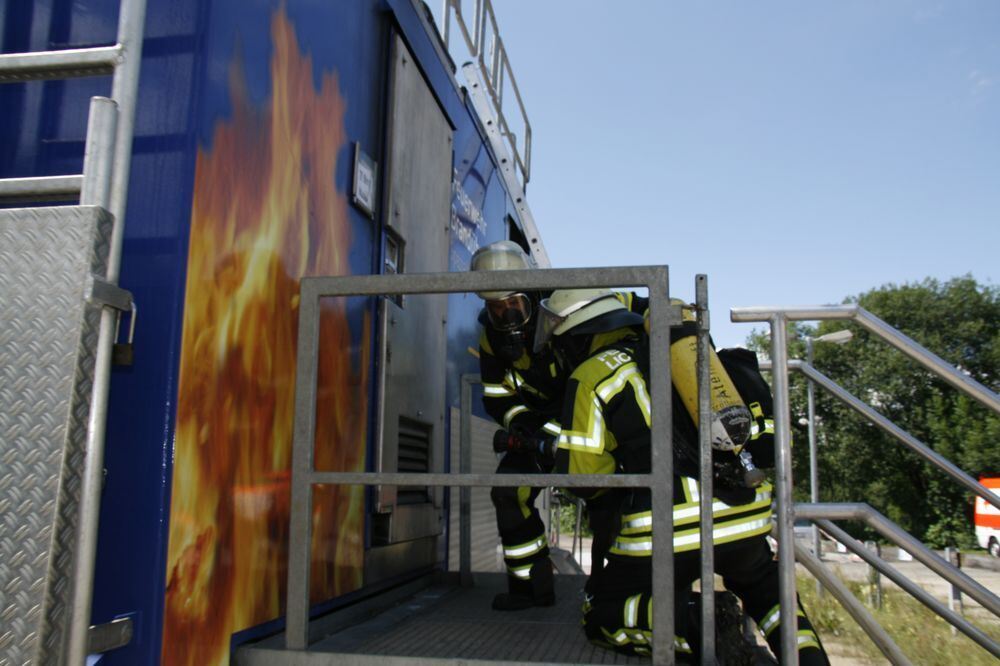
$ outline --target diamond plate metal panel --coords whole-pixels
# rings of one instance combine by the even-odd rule
[[[77,519],[101,308],[84,301],[88,275],[105,275],[113,218],[103,209],[91,205],[0,210],[0,665],[62,663],[68,631],[70,582],[77,538]]]

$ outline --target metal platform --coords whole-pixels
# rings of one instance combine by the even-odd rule
[[[557,604],[549,608],[536,608],[515,612],[493,611],[490,606],[493,596],[506,588],[505,574],[476,574],[474,587],[460,588],[454,575],[432,583],[397,601],[392,607],[373,615],[356,608],[332,613],[350,616],[349,625],[311,644],[308,651],[284,651],[283,635],[279,634],[259,643],[241,648],[236,654],[236,664],[243,666],[285,665],[308,666],[347,664],[390,666],[440,664],[444,662],[467,664],[650,664],[648,659],[630,657],[590,645],[581,628],[582,588],[587,577],[580,575],[556,575]],[[320,621],[332,621],[329,616]]]

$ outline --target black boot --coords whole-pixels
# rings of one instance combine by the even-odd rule
[[[493,600],[492,605],[493,610],[504,611],[514,611],[526,609],[533,606],[532,589],[531,582],[508,575],[508,592],[501,593],[496,595]]]
[[[526,581],[508,575],[509,591],[495,596],[492,603],[492,609],[500,611],[513,611],[522,610],[536,606],[551,606],[555,603],[553,570],[551,562],[547,557],[534,563],[530,570],[531,579]]]
[[[553,564],[547,556],[546,558],[535,562],[531,569],[532,598],[534,606],[553,606],[555,602]]]

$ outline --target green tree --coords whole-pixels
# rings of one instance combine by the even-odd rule
[[[805,358],[804,336],[816,337],[847,327],[855,336],[847,345],[814,345],[814,367],[972,476],[1000,473],[1000,419],[992,411],[963,394],[858,325],[842,321],[825,321],[816,326],[798,324],[789,326],[789,358]],[[816,401],[821,501],[867,502],[920,539],[935,547],[973,545],[973,496],[949,477],[817,386]],[[858,304],[995,392],[1000,384],[1000,288],[978,284],[970,275],[942,282],[929,278],[917,283],[883,286],[847,300]],[[798,422],[806,417],[806,381],[798,372],[790,376],[790,399],[794,446],[793,465],[797,500],[808,501],[808,469],[807,428]],[[755,332],[748,342],[751,347],[766,353],[770,346],[764,335]]]

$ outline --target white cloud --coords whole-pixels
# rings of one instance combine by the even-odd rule
[[[979,94],[994,86],[997,82],[997,78],[978,69],[973,69],[968,75],[968,79],[972,86],[973,94]]]

